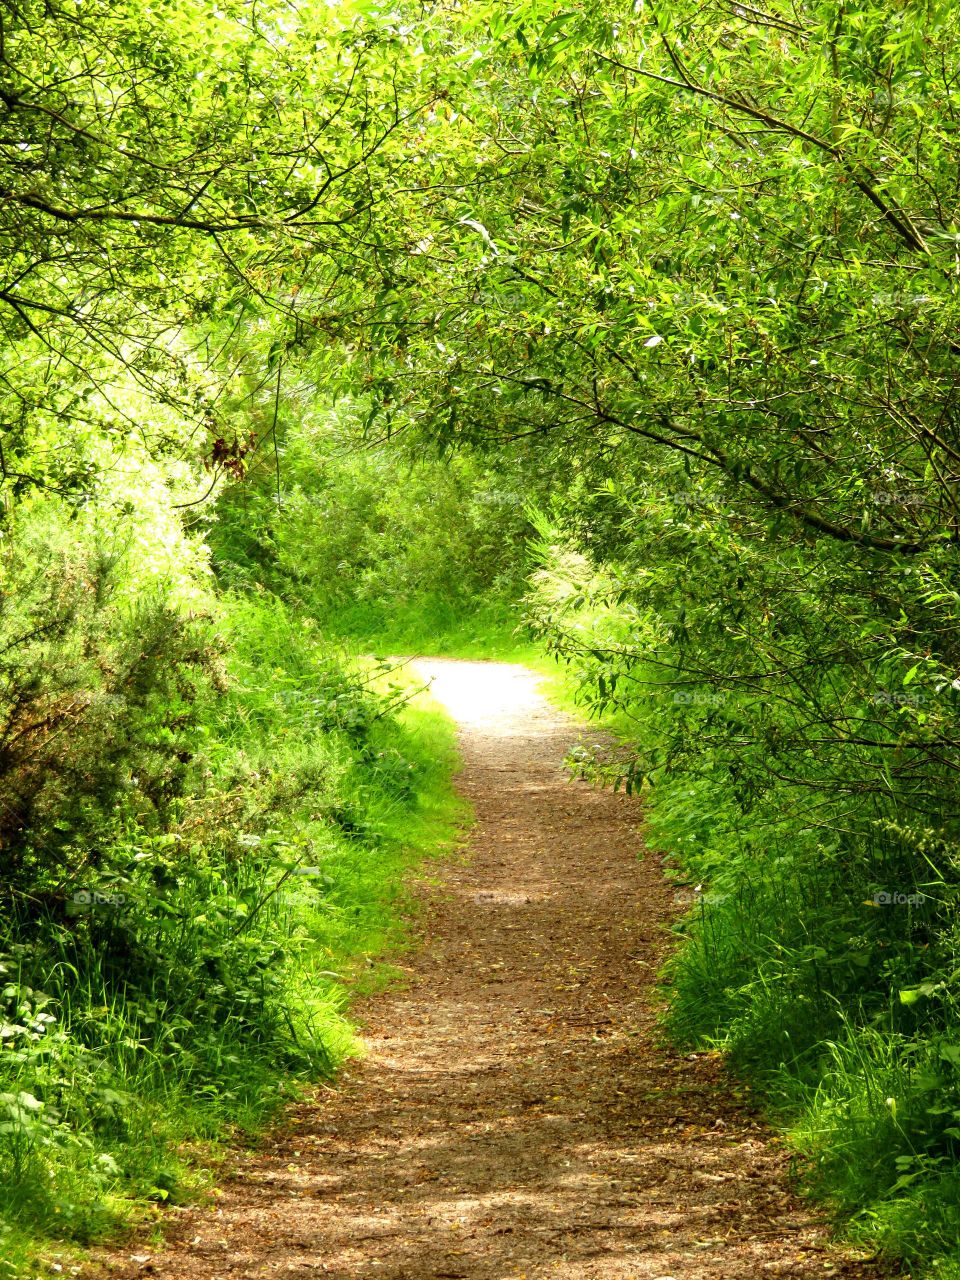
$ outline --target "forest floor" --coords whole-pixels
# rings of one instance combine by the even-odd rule
[[[791,1190],[785,1153],[737,1095],[716,1054],[678,1054],[660,1041],[656,974],[672,941],[669,926],[680,909],[654,855],[638,860],[637,801],[569,779],[561,761],[584,728],[537,693],[537,677],[523,667],[437,659],[416,666],[459,725],[464,766],[458,784],[477,814],[466,850],[419,886],[423,939],[404,967],[407,981],[354,1006],[368,1054],[345,1068],[335,1086],[298,1105],[257,1149],[236,1153],[214,1205],[173,1210],[164,1247],[131,1246],[100,1261],[106,1276],[195,1280],[314,1275],[412,1280],[496,1280],[560,1277],[570,1280],[754,1280],[758,1277],[875,1277],[882,1273],[854,1250],[831,1243],[828,1228]]]

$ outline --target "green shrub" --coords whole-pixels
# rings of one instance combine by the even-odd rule
[[[960,1253],[954,1195],[960,1135],[960,1013],[954,999],[960,967],[957,783],[950,752],[958,712],[949,659],[950,593],[929,597],[918,573],[878,591],[873,575],[840,550],[784,547],[771,559],[759,528],[724,521],[722,496],[703,488],[694,509],[673,510],[668,498],[637,503],[601,494],[596,502],[622,503],[619,553],[597,561],[569,532],[542,518],[527,611],[551,650],[570,665],[584,706],[615,721],[626,739],[614,762],[598,771],[646,797],[647,841],[665,854],[676,887],[678,944],[664,972],[670,996],[665,1025],[678,1044],[717,1046],[794,1131],[809,1186],[836,1205],[841,1218],[897,1256],[930,1266]]]
[[[189,1195],[198,1175],[179,1151],[181,1144],[260,1124],[300,1085],[329,1074],[354,1045],[345,1012],[350,983],[368,973],[367,958],[400,943],[401,878],[411,859],[448,836],[454,811],[446,789],[453,756],[449,734],[432,725],[418,742],[396,716],[410,694],[380,668],[361,670],[327,644],[314,622],[264,590],[206,595],[203,612],[156,579],[132,593],[130,563],[105,551],[92,523],[57,530],[43,522],[20,521],[3,542],[0,619],[0,847],[5,864],[0,930],[0,1224],[0,1254],[47,1235],[88,1240],[111,1229],[128,1214],[131,1198],[160,1202]]]

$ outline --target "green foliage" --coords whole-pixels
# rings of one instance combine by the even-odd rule
[[[349,265],[349,256],[398,157],[396,135],[405,115],[426,99],[410,34],[389,17],[344,6],[272,4],[254,11],[239,3],[215,9],[194,0],[177,0],[154,10],[101,0],[83,7],[3,1],[0,52],[4,140],[0,145],[0,244],[5,267],[0,286],[0,335],[5,349],[0,474],[16,496],[39,487],[82,498],[102,477],[78,441],[145,437],[160,455],[175,455],[185,438],[218,475],[237,475],[255,442],[232,410],[251,344],[271,367],[327,319],[322,293]]]
[[[517,625],[516,602],[522,590],[530,525],[526,504],[545,482],[525,470],[523,457],[511,458],[495,468],[464,454],[441,459],[428,453],[405,455],[395,447],[362,448],[358,441],[361,407],[343,402],[334,409],[320,401],[300,405],[293,396],[285,404],[279,439],[280,502],[275,491],[274,459],[251,462],[246,484],[225,492],[218,505],[219,519],[209,535],[220,577],[241,584],[253,578],[264,581],[303,612],[316,619],[327,633],[374,644],[383,652],[442,646]]]
[[[59,1168],[71,1205],[107,1203],[85,1193],[103,1146],[91,1083],[140,1101],[127,1110],[144,1135],[168,1042],[184,1065],[175,1100],[218,1090],[229,1116],[276,1090],[276,1065],[316,1072],[343,1051],[336,992],[306,980],[321,951],[351,956],[378,931],[392,825],[438,783],[380,695],[309,624],[378,648],[483,645],[514,626],[530,504],[539,508],[529,620],[575,674],[585,706],[616,719],[629,741],[618,782],[648,796],[651,836],[673,859],[681,897],[700,884],[671,973],[675,1035],[724,1043],[737,1065],[791,1112],[824,1194],[910,1259],[955,1255],[956,1008],[958,622],[957,25],[949,4],[694,4],[550,6],[538,0],[382,11],[365,4],[206,8],[186,0],[156,11],[3,4],[0,172],[3,542],[0,594],[0,851],[4,859],[12,1053],[28,1055],[0,1079],[11,1212],[34,1213],[41,1169]],[[68,1106],[34,1049],[59,1036],[80,1082]],[[107,897],[72,915],[72,891]]]
[[[4,895],[15,910],[46,909],[62,911],[68,893],[87,872],[108,884],[115,873],[101,845],[121,807],[149,826],[162,823],[172,801],[181,794],[197,738],[196,700],[216,676],[217,651],[199,623],[178,612],[157,588],[129,605],[117,597],[123,560],[97,541],[78,541],[55,503],[48,503],[27,515],[0,549],[0,838],[4,851]]]
[[[395,718],[394,696],[372,693],[368,677],[350,676],[320,641],[273,604],[228,602],[220,626],[232,642],[222,691],[208,689],[200,745],[188,764],[189,786],[166,804],[163,821],[137,797],[87,816],[87,840],[96,840],[101,855],[72,867],[65,903],[27,883],[29,865],[19,866],[19,898],[4,924],[0,1091],[0,1210],[7,1220],[85,1239],[102,1232],[122,1214],[122,1198],[131,1192],[160,1201],[187,1194],[194,1179],[173,1148],[186,1138],[214,1137],[225,1125],[259,1125],[298,1083],[328,1074],[353,1044],[343,1012],[350,983],[366,980],[368,958],[399,944],[400,879],[412,855],[445,837],[455,811],[444,790],[453,756],[448,731],[421,719],[417,744]]]
[[[159,1203],[193,1195],[200,1179],[182,1145],[261,1125],[301,1085],[330,1073],[354,1045],[345,1012],[351,987],[369,985],[372,961],[403,944],[404,877],[412,861],[446,841],[459,812],[448,788],[454,757],[451,733],[435,712],[404,710],[412,691],[387,669],[359,670],[326,642],[312,621],[250,581],[246,593],[209,590],[199,552],[192,578],[122,553],[140,520],[159,538],[167,533],[163,512],[150,524],[155,492],[148,491],[119,522],[120,544],[96,507],[85,516],[52,499],[30,505],[8,522],[2,544],[0,826],[3,873],[0,960],[0,1255],[25,1261],[45,1236],[87,1241],[119,1225],[135,1201]]]
[[[766,555],[764,527],[730,519],[728,504],[700,492],[695,504],[672,498],[668,474],[661,494],[641,499],[610,487],[596,500],[621,518],[619,556],[599,565],[550,522],[540,521],[540,570],[532,582],[528,608],[551,648],[574,667],[583,703],[599,714],[616,713],[632,749],[615,769],[618,783],[647,796],[648,840],[669,855],[676,882],[680,944],[666,974],[673,994],[667,1025],[680,1044],[721,1044],[735,1066],[784,1113],[809,1161],[809,1182],[891,1251],[917,1263],[954,1250],[951,1182],[958,1155],[960,1097],[952,1060],[960,1035],[960,1015],[950,994],[960,965],[955,918],[959,885],[954,772],[943,745],[955,721],[956,694],[937,648],[917,645],[917,621],[929,607],[920,575],[878,582],[829,547]]]

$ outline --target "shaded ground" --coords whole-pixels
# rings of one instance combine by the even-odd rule
[[[460,725],[464,767],[459,783],[478,813],[466,861],[447,863],[439,886],[424,888],[426,939],[410,964],[408,989],[376,996],[358,1009],[370,1056],[344,1070],[338,1088],[293,1111],[289,1126],[258,1151],[240,1156],[215,1208],[179,1211],[165,1251],[116,1257],[108,1265],[116,1277],[157,1276],[170,1280],[311,1275],[416,1280],[562,1277],[566,1280],[737,1280],[758,1277],[877,1276],[875,1267],[828,1243],[827,1231],[789,1194],[783,1157],[754,1120],[737,1109],[711,1055],[674,1055],[658,1046],[653,979],[667,943],[673,896],[652,856],[638,863],[635,802],[567,779],[560,763],[579,727],[536,694],[536,677],[519,666],[434,660],[418,664]]]

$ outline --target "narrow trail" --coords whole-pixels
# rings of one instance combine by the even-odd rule
[[[439,886],[423,887],[425,940],[410,961],[409,986],[373,997],[358,1008],[369,1056],[344,1070],[337,1088],[293,1110],[288,1126],[257,1151],[239,1157],[215,1208],[181,1210],[164,1250],[113,1259],[112,1276],[196,1280],[315,1274],[400,1280],[504,1280],[508,1277],[623,1280],[736,1280],[766,1276],[878,1276],[876,1268],[828,1242],[828,1232],[789,1192],[784,1158],[759,1124],[733,1104],[714,1056],[672,1054],[658,1044],[654,976],[668,944],[672,899],[653,856],[637,862],[636,802],[568,779],[560,763],[580,727],[537,694],[535,675],[514,665],[429,660],[417,665],[460,726],[464,765],[459,784],[478,815],[465,860],[445,863]]]

